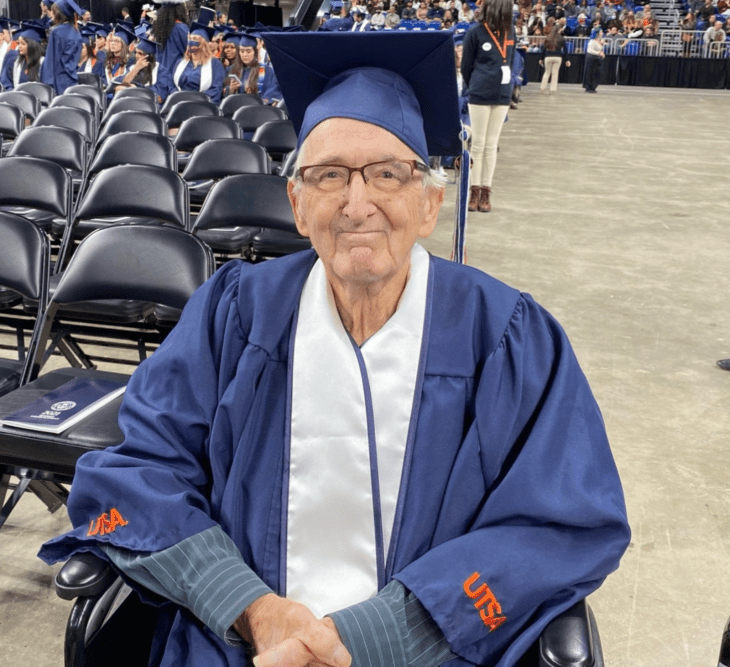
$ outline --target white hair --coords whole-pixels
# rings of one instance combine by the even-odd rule
[[[423,173],[422,180],[422,184],[425,190],[433,189],[444,190],[446,183],[446,179],[433,169],[429,168],[429,172]],[[301,188],[302,180],[298,175],[299,170],[302,166],[302,156],[307,139],[305,139],[299,150],[289,176],[288,180],[294,184],[293,192],[296,194]]]

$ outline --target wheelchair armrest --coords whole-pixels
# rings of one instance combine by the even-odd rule
[[[539,667],[603,667],[603,659],[600,641],[594,616],[586,601],[582,600],[578,603],[551,621],[543,631],[539,641]]]
[[[69,600],[79,597],[94,597],[103,593],[118,577],[109,564],[92,553],[85,552],[74,556],[66,562],[55,578],[55,584],[57,595],[63,599]]]

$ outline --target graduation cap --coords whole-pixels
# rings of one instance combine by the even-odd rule
[[[212,40],[214,33],[214,28],[208,26],[197,22],[193,22],[190,26],[190,35],[197,35],[202,38],[209,42]]]
[[[86,10],[82,8],[73,0],[56,0],[55,3],[62,13],[71,19],[75,12],[78,16],[82,16]]]
[[[257,44],[258,33],[247,32],[245,33],[239,33],[239,46],[244,47],[256,48]]]
[[[43,4],[48,8],[50,9],[52,6],[54,2],[54,0],[42,0]]]
[[[412,149],[428,164],[429,155],[442,156],[461,155],[460,122],[452,35],[448,32],[398,31],[394,32],[356,32],[266,33],[263,37],[292,121],[297,132],[300,146],[311,130],[324,120],[335,117],[349,118],[374,124],[391,132]]]
[[[202,24],[207,26],[211,22],[215,20],[216,16],[215,10],[211,8],[204,6],[200,8],[198,18],[198,22]]]
[[[92,30],[81,29],[80,33],[81,39],[83,44],[89,45],[93,45],[92,39],[95,38],[95,32]]]
[[[141,37],[137,45],[136,49],[142,51],[147,54],[152,55],[156,55],[157,51],[157,43],[145,37]]]
[[[146,36],[147,32],[147,26],[145,25],[140,24],[134,28],[134,33],[137,38],[142,38]]]
[[[136,35],[127,27],[122,23],[118,23],[114,26],[113,35],[121,39],[127,46],[131,43],[137,39]]]
[[[4,17],[0,18],[0,30],[10,30],[10,23],[9,19],[8,19]]]
[[[46,39],[46,30],[42,27],[26,23],[22,23],[19,29],[13,33],[13,38],[16,39],[22,38],[26,41],[34,41],[40,43]]]

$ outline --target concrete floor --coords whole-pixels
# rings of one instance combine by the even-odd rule
[[[727,306],[727,225],[730,220],[726,183],[730,171],[729,94],[712,92],[601,87],[595,96],[565,86],[554,96],[541,96],[533,83],[523,90],[524,101],[504,128],[493,190],[493,212],[470,215],[467,242],[468,262],[531,294],[556,315],[568,332],[601,406],[624,484],[634,539],[619,569],[591,599],[599,624],[608,667],[711,667],[716,666],[722,627],[730,611],[730,450],[728,443],[730,374],[715,367],[715,359],[730,357],[730,310]],[[68,527],[64,510],[50,516],[37,498],[25,497],[0,534],[0,666],[13,664],[55,667],[62,664],[62,636],[70,604],[56,598],[50,585],[55,571],[34,558],[40,543]],[[450,211],[426,246],[437,255],[449,256],[451,237]]]

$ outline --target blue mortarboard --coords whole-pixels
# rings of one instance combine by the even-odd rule
[[[344,117],[371,123],[390,131],[410,147],[428,164],[428,156],[460,155],[462,149],[452,34],[448,32],[399,32],[265,33],[264,39],[291,118],[297,131],[300,145],[312,129],[327,118]]]
[[[42,0],[43,4],[50,9],[52,6],[54,2],[54,0]]]
[[[239,46],[243,47],[247,47],[256,48],[257,44],[257,38],[254,34],[248,33],[244,33],[240,35],[239,42]]]
[[[211,41],[215,32],[213,28],[198,22],[193,22],[190,27],[190,34],[199,36],[207,41]]]
[[[17,31],[13,33],[13,38],[17,40],[17,39],[22,37],[26,41],[31,40],[40,43],[46,39],[46,30],[42,27],[22,22],[20,27]]]
[[[201,7],[199,11],[198,19],[198,23],[200,23],[207,26],[210,22],[215,20],[216,16],[215,10],[211,8],[207,7]]]
[[[136,40],[136,35],[127,27],[121,23],[117,23],[114,27],[113,34],[121,39],[128,47],[130,43]]]
[[[93,45],[95,38],[95,32],[92,30],[81,29],[80,33],[81,39],[83,44],[89,45]]]
[[[139,25],[134,28],[134,34],[135,34],[137,38],[143,38],[146,36],[147,32],[147,26],[145,25]]]
[[[4,18],[0,18],[0,30],[10,30],[10,23],[9,19],[2,17]]]
[[[140,38],[136,48],[138,50],[140,50],[147,54],[153,55],[157,53],[157,43],[144,37]]]
[[[74,13],[78,14],[80,16],[84,14],[85,10],[78,5],[74,0],[55,0],[55,3],[62,13],[70,18],[73,17]]]

